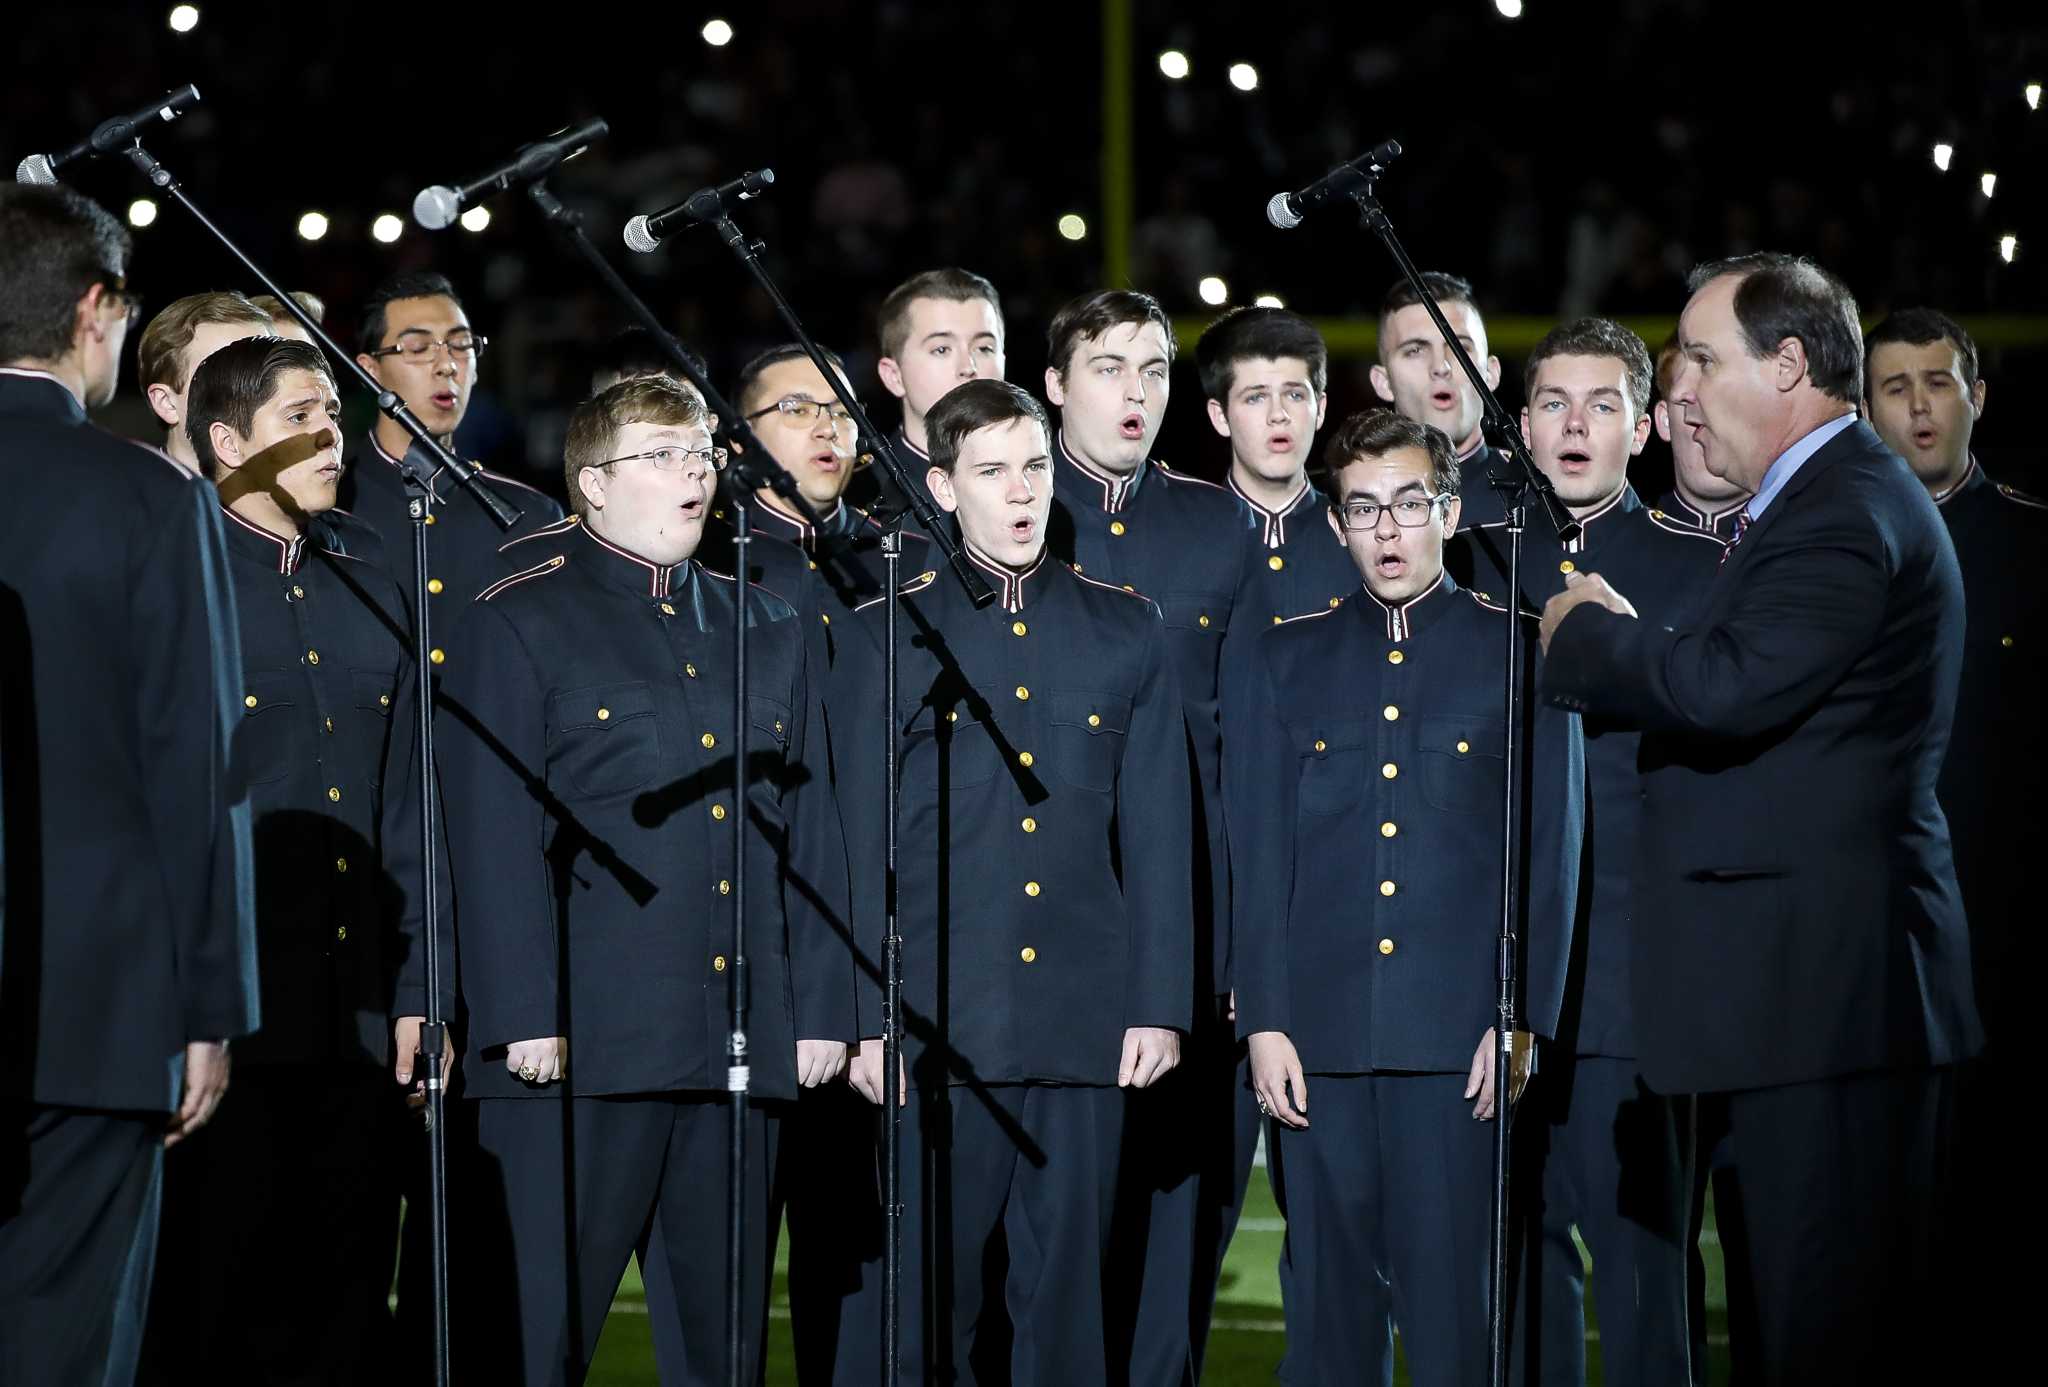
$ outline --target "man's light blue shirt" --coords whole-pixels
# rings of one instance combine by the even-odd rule
[[[1828,442],[1856,422],[1859,416],[1853,410],[1815,428],[1798,440],[1775,460],[1767,470],[1755,495],[1746,506],[1750,522],[1760,519],[1768,506],[1804,464]]]

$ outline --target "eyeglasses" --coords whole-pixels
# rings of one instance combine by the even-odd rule
[[[439,340],[424,331],[401,333],[394,345],[373,350],[368,354],[374,358],[401,356],[410,361],[424,361],[439,351],[445,350],[451,357],[479,357],[489,340],[486,336],[461,329]]]
[[[713,471],[723,471],[729,456],[725,448],[711,447],[699,449],[686,449],[665,447],[645,452],[606,460],[598,465],[608,467],[625,461],[648,459],[657,470],[680,471],[693,462],[700,468],[708,468]]]
[[[130,328],[138,321],[142,313],[143,302],[139,295],[127,287],[125,277],[116,276],[103,288],[102,301],[117,303],[125,312]]]
[[[1386,506],[1370,501],[1346,501],[1339,508],[1340,523],[1344,529],[1358,531],[1376,529],[1382,510],[1390,511],[1397,526],[1405,528],[1420,527],[1429,521],[1439,503],[1450,498],[1448,492],[1431,496],[1403,498]]]
[[[828,415],[835,427],[852,423],[852,415],[845,405],[836,401],[823,403],[800,397],[785,397],[771,405],[746,416],[747,421],[751,422],[772,413],[779,413],[800,425],[809,425],[817,421],[821,413]]]

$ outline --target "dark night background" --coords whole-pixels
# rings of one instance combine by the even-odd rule
[[[1044,323],[1061,300],[1104,281],[1104,5],[976,5],[757,0],[750,4],[620,6],[204,4],[194,32],[172,32],[166,3],[41,6],[16,18],[0,120],[6,158],[68,146],[101,120],[192,81],[205,103],[147,143],[199,203],[285,284],[326,298],[329,330],[353,349],[359,295],[393,270],[428,266],[450,275],[491,344],[461,444],[467,454],[557,487],[559,430],[588,383],[588,350],[627,320],[519,194],[497,196],[484,232],[406,230],[388,246],[368,234],[377,213],[407,214],[419,187],[463,181],[576,118],[604,116],[612,137],[560,171],[551,184],[722,384],[750,353],[785,336],[728,251],[703,232],[674,238],[653,256],[632,256],[617,239],[625,219],[746,169],[773,166],[777,187],[741,218],[813,332],[848,356],[856,385],[886,428],[897,411],[874,377],[874,306],[907,273],[955,262],[989,275],[1005,296],[1010,378],[1042,390]],[[1408,149],[1383,192],[1415,260],[1474,279],[1504,361],[1503,399],[1520,404],[1519,354],[1556,316],[1595,311],[1640,320],[1653,350],[1683,301],[1682,273],[1694,260],[1754,247],[1808,252],[1848,279],[1867,315],[1921,301],[1957,312],[1979,329],[1991,394],[1977,449],[1997,476],[2048,490],[2048,474],[2020,408],[2028,376],[2048,364],[2048,110],[2029,111],[2021,90],[2048,75],[2048,26],[2038,6],[1958,0],[1895,19],[1879,7],[1643,0],[1626,6],[1531,0],[1516,21],[1485,0],[1410,5],[1174,4],[1129,0],[1129,74],[1131,235],[1125,282],[1158,294],[1185,330],[1213,312],[1195,294],[1202,275],[1222,275],[1234,304],[1268,292],[1317,319],[1369,318],[1395,272],[1380,245],[1337,214],[1283,235],[1264,223],[1265,200],[1392,135]],[[150,313],[187,291],[256,287],[182,211],[166,203],[138,239],[132,275]],[[1158,454],[1184,468],[1219,476],[1226,454],[1205,421],[1191,363],[1182,364]],[[124,161],[99,160],[62,176],[119,213],[149,189]],[[1331,420],[1373,401],[1354,327],[1332,363]],[[131,373],[105,423],[151,434]],[[1188,54],[1192,75],[1170,82],[1156,64],[1166,47]],[[1234,90],[1225,70],[1240,60],[1258,68],[1256,91]],[[333,222],[317,244],[294,232],[309,208]],[[1655,440],[1638,469],[1647,490],[1667,465]],[[729,20],[735,37],[715,48],[699,35],[711,18]],[[1079,243],[1055,230],[1070,211],[1089,223]],[[1929,156],[1937,139],[1957,151],[1946,175]],[[2011,266],[1996,251],[2006,233],[2020,238]]]

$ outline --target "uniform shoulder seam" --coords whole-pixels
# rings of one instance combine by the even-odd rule
[[[1709,541],[1717,545],[1725,546],[1725,541],[1703,527],[1676,519],[1660,509],[1651,508],[1645,511],[1650,523],[1669,533]]]
[[[2020,490],[2006,483],[1994,483],[1995,491],[2007,500],[2026,507],[2042,510],[2048,510],[2048,501]]]
[[[1151,603],[1152,599],[1134,589],[1130,590],[1092,578],[1074,569],[1073,565],[1064,565],[1080,582],[1126,598],[1131,598],[1144,602]]]
[[[510,575],[498,581],[479,594],[476,600],[480,602],[488,602],[515,585],[560,569],[566,565],[565,556],[555,555],[537,565]]]
[[[928,570],[899,585],[895,595],[900,596],[911,595],[931,585],[936,579],[937,575],[935,571]],[[852,610],[857,613],[880,604],[888,599],[889,594],[880,594],[856,605]]]

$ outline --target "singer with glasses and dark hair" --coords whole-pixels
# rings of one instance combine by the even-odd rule
[[[475,1177],[460,1356],[490,1382],[581,1383],[629,1256],[662,1256],[669,1289],[649,1295],[649,1312],[676,1316],[656,1340],[680,1349],[664,1366],[701,1387],[726,1382],[726,1192],[737,1177],[747,1201],[742,1382],[756,1378],[775,1231],[766,1215],[775,1126],[799,1092],[837,1077],[855,1030],[844,850],[825,760],[820,700],[795,609],[771,591],[710,572],[695,560],[718,461],[703,400],[691,386],[660,376],[623,380],[577,408],[569,423],[564,462],[579,514],[512,548],[521,568],[481,594],[447,665],[440,749],[469,1022],[464,1070],[483,1155]],[[746,1169],[730,1172],[727,1054],[734,890],[747,900],[749,1096]],[[748,793],[734,800],[734,624],[748,622]],[[735,829],[749,832],[744,880],[735,869]]]
[[[1248,1039],[1257,1102],[1268,1112],[1287,1191],[1284,1382],[1387,1382],[1397,1321],[1413,1383],[1472,1385],[1486,1376],[1493,1135],[1480,1119],[1497,1119],[1494,1031],[1505,735],[1499,689],[1501,643],[1507,608],[1454,582],[1443,570],[1443,545],[1459,523],[1458,465],[1444,433],[1382,410],[1349,417],[1329,442],[1332,520],[1364,582],[1341,606],[1265,628],[1226,673],[1223,752],[1231,856],[1238,1031]],[[1535,1034],[1553,1036],[1566,992],[1583,824],[1583,748],[1577,717],[1535,705],[1533,640],[1521,672],[1534,713],[1519,741],[1527,833],[1517,919],[1526,985],[1521,1016]],[[1532,1040],[1523,1034],[1514,1047],[1516,1089],[1528,1072]]]
[[[387,572],[329,548],[314,521],[332,508],[341,472],[340,397],[324,355],[307,343],[262,334],[221,345],[195,369],[186,394],[185,431],[220,494],[243,661],[235,749],[251,782],[263,1026],[235,1047],[236,1081],[210,1128],[167,1157],[158,1281],[149,1321],[143,1382],[355,1381],[396,1370],[384,1358],[399,1190],[381,1150],[382,1127],[401,1110],[403,1089],[425,1090],[415,1071],[424,1004],[414,668],[401,593]]]
[[[0,1382],[126,1384],[132,1380],[152,1277],[163,1151],[201,1130],[228,1088],[228,1040],[255,1030],[258,1018],[246,788],[228,742],[245,712],[235,610],[215,493],[157,451],[92,427],[85,412],[111,401],[135,307],[122,290],[132,242],[113,216],[68,188],[0,186],[0,478],[18,501],[0,513],[0,1041],[8,1058],[0,1078]]]

